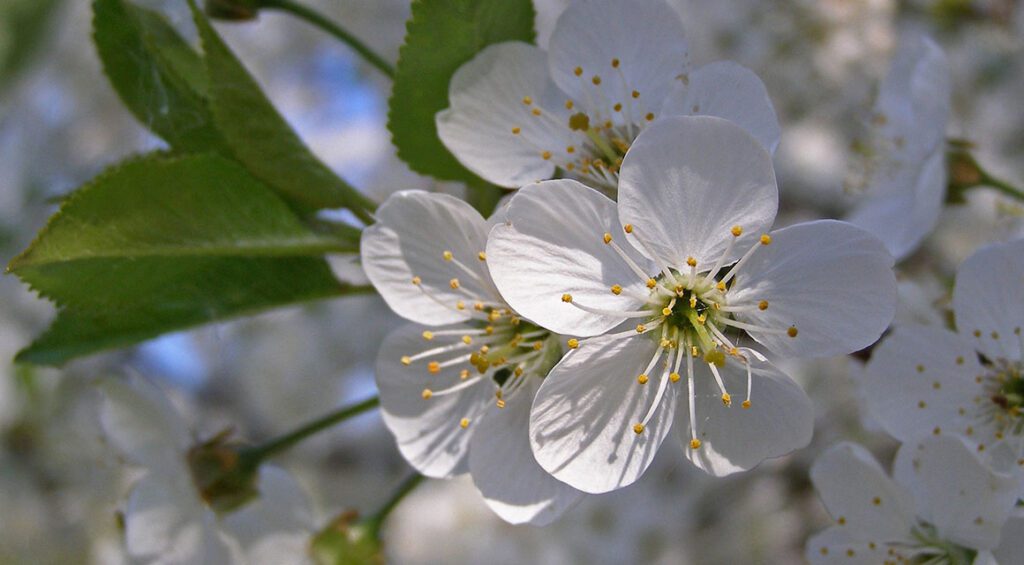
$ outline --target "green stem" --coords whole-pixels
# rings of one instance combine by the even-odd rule
[[[350,406],[343,407],[311,422],[295,430],[256,446],[246,449],[243,456],[248,460],[257,463],[281,452],[286,450],[305,439],[317,433],[378,406],[379,398],[375,396]]]
[[[354,50],[368,62],[390,78],[394,79],[395,71],[393,66],[356,37],[314,10],[290,0],[259,0],[260,8],[276,9],[287,12],[323,30],[346,44]]]
[[[489,217],[495,210],[505,191],[501,188],[481,180],[477,181],[467,182],[467,201],[485,217]]]
[[[414,472],[404,480],[397,488],[391,496],[377,512],[365,522],[369,532],[375,539],[379,539],[380,531],[384,522],[388,516],[408,494],[414,490],[417,486],[423,482],[426,477],[418,473]]]
[[[992,177],[986,173],[984,173],[980,184],[986,186],[996,189],[1010,197],[1022,202],[1024,202],[1024,191],[1015,187],[1003,180]]]

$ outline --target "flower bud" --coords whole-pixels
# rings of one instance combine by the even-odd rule
[[[311,541],[310,552],[314,562],[320,565],[347,565],[384,564],[380,541],[376,534],[376,529],[373,524],[365,520],[359,521],[356,511],[346,511],[335,518],[323,529],[316,534]]]
[[[243,443],[230,439],[231,431],[227,430],[209,440],[190,448],[187,454],[187,460],[194,483],[201,497],[211,509],[219,513],[232,512],[258,496],[257,482],[259,461],[246,456]]]

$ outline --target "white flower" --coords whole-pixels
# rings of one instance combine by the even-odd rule
[[[487,252],[494,281],[512,308],[554,332],[596,337],[632,319],[633,328],[584,341],[552,370],[540,389],[531,415],[531,440],[538,462],[556,477],[586,492],[603,492],[630,484],[644,472],[676,417],[689,459],[716,476],[750,468],[766,457],[777,456],[806,445],[812,432],[811,404],[801,389],[757,352],[743,345],[745,333],[774,353],[787,356],[826,356],[854,351],[875,342],[893,316],[896,292],[891,257],[874,237],[851,225],[833,221],[809,222],[767,234],[776,214],[778,195],[770,155],[751,135],[723,118],[681,117],[660,120],[638,137],[623,162],[617,203],[572,180],[547,181],[522,188],[510,201],[506,222],[491,231]],[[731,407],[733,394],[743,395],[742,408]]]
[[[891,480],[868,451],[856,444],[840,443],[822,454],[811,469],[811,478],[826,508],[837,524],[809,539],[805,555],[812,564],[945,563],[966,565],[975,554],[974,563],[994,563],[990,551],[999,545],[1001,531],[1016,501],[1016,481],[1009,476],[994,472],[981,463],[963,443],[952,437],[938,436],[903,445],[897,453]]]
[[[414,468],[430,477],[447,478],[469,471],[489,506],[504,519],[513,523],[547,524],[576,502],[582,494],[552,478],[536,464],[530,451],[527,426],[530,406],[541,379],[562,354],[558,338],[526,321],[508,307],[492,283],[484,250],[489,224],[470,205],[452,196],[414,191],[397,192],[377,210],[377,223],[364,231],[360,250],[366,274],[394,312],[414,322],[391,333],[381,346],[376,369],[384,422],[397,439],[399,450]]]
[[[187,458],[192,441],[187,426],[160,390],[142,379],[133,377],[126,382],[108,380],[103,383],[104,403],[101,412],[101,422],[110,441],[129,461],[145,468],[147,473],[133,486],[125,511],[125,536],[128,553],[139,562],[159,564],[240,564],[307,564],[306,545],[313,531],[312,516],[304,493],[287,472],[274,467],[262,466],[256,484],[259,497],[228,513],[215,512],[197,489]]]
[[[861,161],[851,189],[866,196],[850,214],[847,220],[877,235],[897,259],[902,259],[915,250],[936,225],[944,203],[947,179],[945,151],[945,132],[951,106],[951,83],[948,63],[942,49],[926,36],[909,34],[902,40],[887,76],[882,81],[871,124],[871,139],[859,147]]]
[[[875,350],[867,367],[864,383],[871,410],[889,434],[903,441],[925,434],[959,434],[979,451],[990,453],[1003,463],[1024,466],[1024,372],[1022,361],[1024,314],[1024,239],[982,247],[959,267],[953,294],[953,304],[957,333],[935,326],[911,325],[898,327]]]
[[[732,62],[716,62],[690,72],[683,26],[676,12],[662,0],[575,0],[558,18],[548,51],[525,43],[509,42],[489,46],[456,72],[450,84],[450,107],[437,114],[438,135],[461,163],[483,178],[501,186],[517,188],[525,184],[551,178],[557,170],[602,188],[614,190],[622,156],[640,131],[662,116],[703,114],[727,118],[746,128],[771,152],[779,139],[779,125],[765,87],[753,72]]]

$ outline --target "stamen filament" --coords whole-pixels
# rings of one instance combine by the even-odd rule
[[[721,281],[723,284],[727,284],[739,271],[756,251],[760,247],[766,244],[763,238],[768,236],[762,236],[761,240],[755,242],[751,247],[741,258],[738,262],[734,264]],[[768,240],[770,243],[770,238]]]
[[[749,331],[755,331],[768,334],[780,335],[789,333],[788,329],[784,330],[762,327],[757,325],[726,318],[719,318],[719,321],[724,325],[730,326]]]
[[[593,314],[614,316],[626,318],[640,318],[655,316],[658,312],[654,310],[625,310],[621,311],[597,308],[583,305],[572,299],[570,304],[580,309]]]
[[[686,356],[687,362],[688,400],[690,426],[691,430],[691,447],[695,446],[699,447],[699,440],[697,439],[696,428],[695,396],[695,389],[693,363],[693,356],[688,354]],[[688,352],[692,346],[689,334],[686,335],[686,348]]]

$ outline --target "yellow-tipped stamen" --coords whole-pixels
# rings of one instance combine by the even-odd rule
[[[696,449],[700,447],[700,442],[696,436],[695,386],[694,380],[693,361],[693,355],[687,355],[686,358],[688,389],[688,400],[689,416],[691,432],[691,448]],[[688,333],[686,338],[687,348],[692,347]]]
[[[569,349],[575,349],[579,347],[579,343],[578,339],[574,338],[571,338],[567,340],[567,345]]]
[[[431,398],[433,394],[431,390],[429,388],[425,388],[422,392],[421,395],[424,400],[430,399]]]
[[[722,279],[722,283],[727,283],[734,277],[750,258],[760,247],[768,245],[771,243],[771,237],[766,234],[761,236],[758,242],[752,245],[739,261],[732,266],[732,267]]]
[[[459,426],[463,429],[469,428],[468,427],[471,421],[467,418],[462,418],[459,423]]]
[[[696,450],[700,448],[702,444],[702,443],[699,439],[695,438],[691,439],[690,444],[691,449]]]
[[[424,340],[428,341],[432,340],[434,337],[434,333],[428,330],[424,330],[421,335]]]
[[[645,430],[645,426],[641,423],[638,423],[633,426],[633,431],[638,435],[642,434]]]

